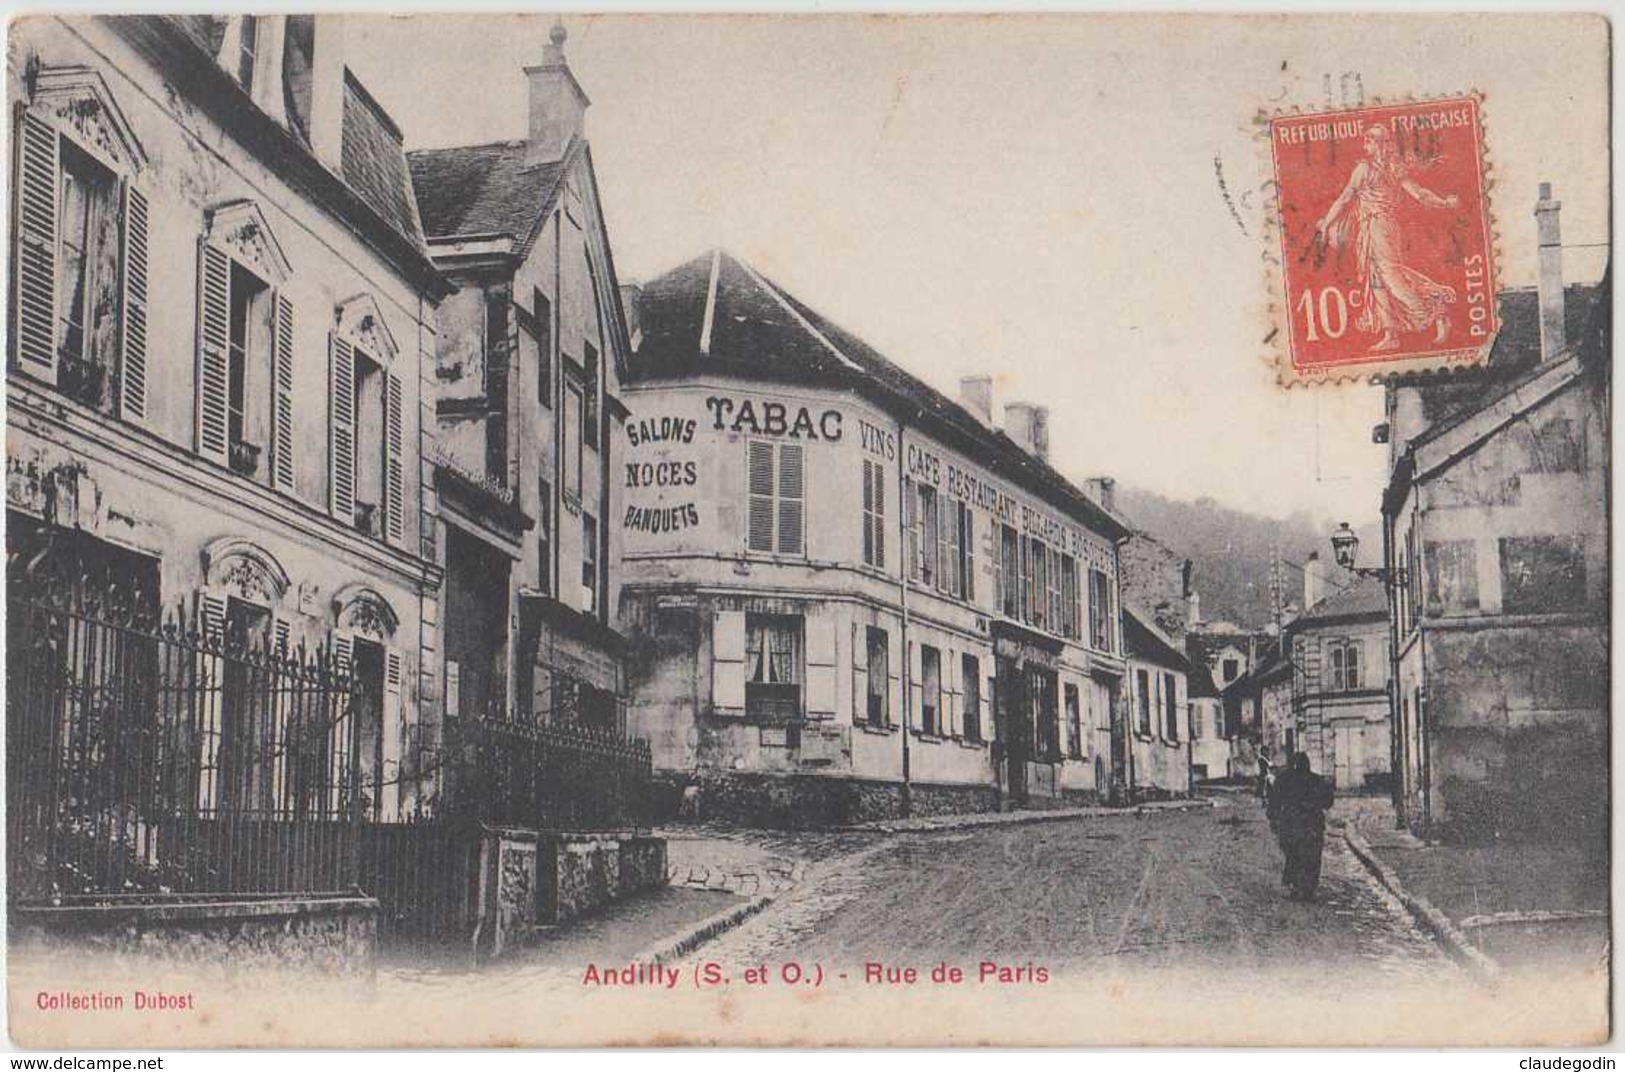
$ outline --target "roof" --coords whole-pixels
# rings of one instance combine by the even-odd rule
[[[1176,644],[1156,627],[1147,616],[1125,604],[1123,608],[1125,648],[1129,658],[1140,658],[1189,672],[1190,662]]]
[[[1428,427],[1411,442],[1421,442],[1434,438],[1498,398],[1538,370],[1541,364],[1538,291],[1533,287],[1507,288],[1500,293],[1501,328],[1492,347],[1486,369],[1442,382],[1422,385],[1419,390]],[[1565,338],[1575,345],[1585,336],[1602,292],[1601,284],[1574,284],[1565,288]]]
[[[1289,627],[1294,631],[1320,622],[1339,621],[1354,618],[1386,619],[1389,610],[1386,591],[1381,581],[1375,577],[1359,577],[1350,585],[1321,600],[1294,620]]]
[[[413,208],[400,129],[354,75],[347,71],[341,147],[341,174],[335,175],[312,153],[308,132],[312,30],[308,16],[289,16],[283,71],[286,124],[266,113],[216,60],[226,25],[225,17],[205,15],[103,16],[105,22],[163,70],[173,89],[191,101],[296,190],[339,218],[405,277],[437,298],[450,291],[447,283],[428,258],[422,231]]]
[[[1187,675],[1187,690],[1189,699],[1217,698],[1222,694],[1213,679],[1210,670],[1204,662],[1189,659],[1190,665]]]
[[[628,381],[636,383],[715,373],[783,383],[844,387],[877,402],[903,420],[919,423],[947,445],[966,452],[997,473],[1114,540],[1132,535],[1130,527],[1051,467],[953,401],[774,284],[742,260],[722,250],[713,250],[685,263],[644,285],[636,302],[642,341],[629,362]]]
[[[523,139],[476,145],[413,151],[407,156],[424,232],[434,238],[480,235],[506,235],[522,241],[528,238],[549,206],[572,153],[567,152],[562,160],[537,164],[526,163],[528,143]]]

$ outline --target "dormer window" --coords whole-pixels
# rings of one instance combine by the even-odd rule
[[[239,17],[240,22],[238,42],[236,52],[236,78],[244,88],[252,94],[253,90],[259,32],[259,18],[253,15],[244,15]]]

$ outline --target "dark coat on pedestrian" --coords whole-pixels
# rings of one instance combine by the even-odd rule
[[[1285,858],[1283,882],[1297,898],[1310,899],[1318,886],[1325,827],[1325,814],[1333,799],[1333,791],[1326,779],[1310,770],[1307,757],[1300,753],[1293,757],[1291,765],[1277,774],[1269,795],[1266,812]]]

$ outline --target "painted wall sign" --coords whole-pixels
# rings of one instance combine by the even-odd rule
[[[792,407],[782,402],[767,400],[736,399],[728,396],[709,396],[704,403],[713,415],[713,429],[757,435],[780,436],[837,442],[841,440],[843,415],[838,409],[824,409],[815,419],[811,410],[805,406]]]
[[[691,455],[699,448],[692,446],[699,423],[695,417],[672,414],[633,418],[626,423],[626,434],[634,453],[653,454],[646,460],[634,458],[623,463],[624,487],[630,492],[648,491],[653,493],[654,502],[628,502],[623,518],[625,532],[664,536],[699,527],[701,515],[697,501],[667,502],[665,493],[671,489],[696,489],[700,482],[700,463]]]
[[[692,442],[697,426],[696,419],[676,416],[662,416],[631,420],[626,425],[626,433],[630,443],[633,447],[651,443],[671,443],[688,444]]]
[[[861,444],[864,450],[887,461],[895,460],[897,451],[897,438],[895,432],[877,427],[859,418]]]
[[[622,525],[628,531],[660,535],[697,527],[701,524],[697,503],[686,503],[674,506],[648,507],[628,505]]]

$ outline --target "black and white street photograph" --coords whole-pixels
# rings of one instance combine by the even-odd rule
[[[1611,1040],[1611,59],[1602,14],[822,14],[818,13],[26,14],[7,23],[5,806],[7,1037],[17,1050],[723,1047],[1597,1047]]]

